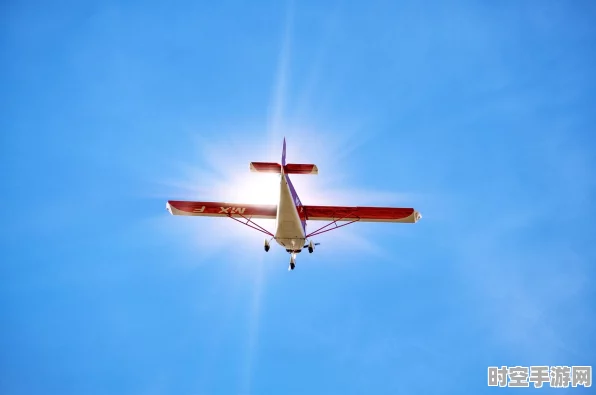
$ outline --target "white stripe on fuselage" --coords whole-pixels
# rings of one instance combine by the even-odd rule
[[[280,183],[280,191],[279,202],[277,208],[277,221],[275,239],[280,245],[286,249],[293,250],[301,250],[305,242],[305,236],[301,221],[287,181],[286,175],[282,173]]]

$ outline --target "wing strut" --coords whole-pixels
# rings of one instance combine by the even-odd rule
[[[238,219],[233,217],[232,214],[227,214],[228,217],[240,223],[265,234],[273,237],[274,235],[261,226],[257,224],[251,220],[252,216],[248,218],[243,215],[239,213],[234,213],[234,215],[238,215],[242,217],[242,218],[246,220],[246,222],[242,222],[242,221]]]
[[[349,214],[342,217],[338,219],[336,219],[322,227],[306,235],[306,238],[317,235],[346,226],[355,222],[358,222],[360,219],[360,217],[354,217],[357,218],[353,220],[344,224],[338,225],[337,224],[338,221],[341,221],[347,218],[350,218],[354,213],[355,212],[350,212]],[[332,225],[336,225],[334,226],[336,227],[328,229],[324,229]]]

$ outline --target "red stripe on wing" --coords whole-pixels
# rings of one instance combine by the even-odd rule
[[[420,215],[415,209],[411,208],[372,207],[355,207],[333,206],[304,206],[308,220],[326,220],[335,221],[333,220],[352,221],[356,219],[362,222],[400,222],[413,223],[420,219]]]
[[[275,219],[277,214],[277,206],[273,205],[245,204],[238,203],[216,202],[179,201],[178,201],[168,201],[167,209],[174,215],[209,216],[226,216],[231,215],[239,217],[242,216],[256,218]]]

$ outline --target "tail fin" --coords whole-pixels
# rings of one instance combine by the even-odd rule
[[[284,136],[282,154],[281,160],[282,164],[271,162],[250,162],[250,172],[274,173],[279,174],[283,171],[286,174],[318,174],[318,169],[316,165],[312,164],[286,164],[286,141]]]

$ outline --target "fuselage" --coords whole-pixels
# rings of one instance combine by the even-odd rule
[[[306,241],[306,221],[303,212],[303,206],[288,175],[282,172],[280,179],[280,188],[279,201],[277,207],[277,220],[275,236],[274,237],[277,243],[289,251],[301,251]]]

